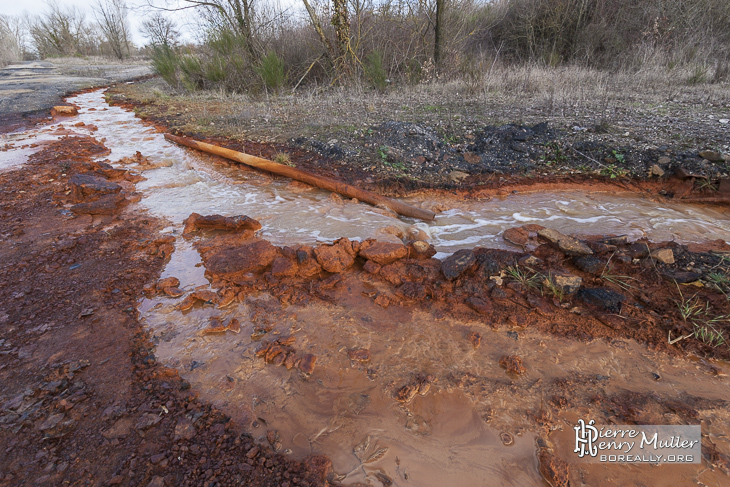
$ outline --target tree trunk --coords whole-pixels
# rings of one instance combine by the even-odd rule
[[[436,17],[434,27],[434,51],[433,55],[437,73],[440,73],[442,66],[443,35],[443,22],[445,6],[445,0],[436,0]]]

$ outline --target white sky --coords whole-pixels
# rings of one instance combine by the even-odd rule
[[[26,12],[32,15],[41,14],[47,10],[47,0],[0,0],[0,14],[19,16]],[[151,11],[147,6],[147,0],[126,0],[129,8],[129,20],[132,33],[132,40],[139,48],[148,42],[139,32],[140,25]],[[193,9],[189,9],[179,12],[162,12],[176,22],[178,29],[181,33],[183,42],[193,41],[195,34],[189,19]],[[86,21],[94,21],[92,6],[96,3],[96,0],[56,0],[61,7],[74,6],[86,14]],[[274,2],[282,6],[293,6],[295,10],[303,9],[301,0],[259,0],[263,2]],[[163,0],[152,0],[161,5]],[[181,0],[175,0],[181,4]]]
[[[41,14],[47,10],[47,0],[0,0],[0,14],[16,16],[20,16],[27,12],[32,15],[36,15]],[[127,4],[130,8],[129,15],[129,19],[133,41],[137,46],[141,46],[147,42],[139,32],[139,28],[149,11],[138,7],[147,3],[143,0],[127,0]],[[57,0],[59,5],[63,7],[70,6],[75,6],[80,10],[85,13],[87,21],[94,21],[92,6],[97,2],[94,0]],[[168,12],[167,15],[177,23],[179,29],[183,35],[185,40],[192,40],[192,34],[191,29],[186,29],[187,15],[185,12]]]

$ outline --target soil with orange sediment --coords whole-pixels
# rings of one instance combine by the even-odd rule
[[[196,399],[197,393],[174,371],[156,364],[154,349],[137,318],[136,303],[144,284],[160,273],[172,248],[158,233],[163,222],[123,209],[134,197],[133,175],[90,160],[105,153],[104,145],[88,137],[67,137],[46,146],[27,166],[0,174],[0,252],[3,261],[0,270],[0,380],[3,384],[0,401],[0,485],[232,485],[322,485],[328,461],[314,456],[306,463],[292,462],[254,444],[253,437],[242,432],[225,414]],[[110,190],[121,197],[104,200]]]
[[[2,276],[3,312],[3,384],[11,384],[2,403],[2,444],[7,454],[0,468],[0,481],[10,485],[57,483],[66,479],[102,485],[198,485],[203,484],[294,485],[337,483],[334,473],[322,457],[314,457],[302,464],[274,455],[269,448],[241,431],[249,425],[232,423],[226,414],[199,400],[177,373],[156,363],[153,346],[137,321],[133,306],[146,283],[148,293],[168,292],[170,287],[152,286],[172,248],[168,240],[156,238],[162,223],[122,208],[135,199],[132,177],[88,160],[105,152],[103,146],[86,138],[69,138],[52,145],[35,157],[32,166],[2,174],[4,271]],[[687,297],[709,305],[705,320],[728,315],[727,288],[714,286],[710,275],[727,275],[726,244],[717,242],[699,246],[644,242],[628,244],[596,237],[587,242],[598,262],[584,262],[582,270],[574,257],[538,236],[536,226],[514,231],[511,238],[530,250],[502,251],[475,248],[443,262],[430,258],[428,245],[341,241],[332,246],[278,248],[248,232],[232,233],[201,230],[196,241],[216,293],[193,296],[185,306],[210,307],[241,301],[262,292],[275,297],[278,305],[261,305],[258,359],[268,367],[298,370],[304,380],[316,378],[318,357],[297,349],[298,342],[271,333],[265,326],[289,306],[343,306],[379,312],[378,333],[395,332],[387,317],[421,313],[433,320],[449,319],[473,324],[455,331],[467,347],[480,348],[482,334],[496,330],[522,336],[537,332],[569,339],[571,345],[585,348],[604,342],[620,349],[639,342],[660,355],[692,358],[703,380],[718,390],[726,386],[726,367],[715,359],[728,359],[727,346],[714,346],[690,336],[695,324],[681,318],[677,304]],[[391,401],[421,407],[421,399],[453,388],[474,399],[490,394],[507,398],[540,393],[545,400],[531,404],[520,427],[540,435],[535,458],[554,486],[605,478],[606,471],[569,464],[570,439],[554,427],[587,411],[598,421],[632,424],[672,422],[714,424],[703,440],[705,473],[666,467],[653,479],[703,479],[707,485],[724,481],[730,466],[721,424],[728,406],[721,393],[689,394],[656,393],[646,388],[606,387],[607,376],[585,373],[543,384],[529,376],[542,366],[537,360],[495,357],[494,364],[507,366],[504,376],[482,375],[466,370],[435,376],[414,369],[411,380],[389,385]],[[559,300],[539,280],[524,284],[509,276],[509,267],[544,276],[563,274],[582,278],[582,289],[605,289],[609,294],[566,293]],[[68,183],[78,173],[118,183],[123,199],[102,197],[103,205],[81,206],[88,194]],[[506,191],[550,190],[576,183],[560,181],[508,185],[502,181],[491,188],[467,189],[460,194],[485,198]],[[483,419],[509,430],[497,406],[484,412]],[[230,322],[211,323],[210,333],[233,333],[236,326]],[[351,359],[369,374],[365,350],[353,349]],[[582,186],[609,190],[616,187],[611,181],[587,182]],[[611,283],[604,270],[621,277],[628,288]],[[673,375],[658,369],[657,384]],[[383,473],[377,478],[383,486],[394,480]],[[670,250],[675,263],[662,263],[668,255],[657,250]],[[615,486],[627,479],[611,470]],[[117,191],[96,181],[100,191]],[[727,321],[715,323],[727,335]],[[507,433],[503,440],[506,446],[515,433]],[[643,185],[658,192],[667,187]],[[275,449],[277,437],[265,440]],[[667,338],[686,337],[670,345]]]

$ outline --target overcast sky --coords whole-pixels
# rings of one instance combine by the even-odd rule
[[[35,15],[41,14],[47,10],[47,0],[0,0],[0,14],[20,16],[25,12]],[[129,8],[129,18],[133,42],[139,47],[149,42],[138,32],[141,24],[151,11],[147,6],[147,0],[126,0]],[[196,33],[191,21],[192,8],[178,12],[164,12],[164,14],[175,21],[183,38],[183,42],[193,41]],[[93,8],[97,0],[55,0],[61,7],[74,6],[85,13],[87,21],[94,21]],[[274,2],[282,6],[288,6],[297,10],[303,9],[301,0],[258,0],[262,2]],[[177,2],[183,4],[184,0],[171,0],[170,4]],[[163,4],[164,0],[151,0],[159,4]]]
[[[26,12],[34,15],[41,14],[48,9],[46,0],[0,0],[0,14],[19,16]],[[145,4],[144,0],[128,0],[127,4],[130,8],[129,15],[129,19],[134,43],[139,46],[143,45],[147,42],[139,32],[139,28],[145,17],[149,14],[149,10],[138,7]],[[94,21],[92,6],[97,2],[94,0],[58,0],[58,4],[62,6],[75,6],[86,14],[87,21]],[[171,12],[165,14],[175,20],[178,26],[187,39],[185,40],[192,40],[192,29],[185,29],[184,26],[187,22],[186,13],[180,12]]]

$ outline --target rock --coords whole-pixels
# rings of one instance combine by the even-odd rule
[[[303,460],[303,463],[318,485],[326,485],[330,476],[333,472],[333,468],[331,460],[325,456],[321,455],[310,455]]]
[[[697,281],[704,275],[699,272],[667,269],[663,269],[661,273],[664,277],[670,280],[680,284],[684,284]]]
[[[321,273],[322,269],[315,257],[314,250],[311,246],[302,246],[297,249],[295,253],[298,266],[297,276],[305,278],[310,278]]]
[[[539,468],[540,473],[548,484],[552,487],[569,487],[569,467],[567,463],[553,454],[548,448],[541,448],[538,454]]]
[[[520,227],[510,228],[504,231],[502,236],[504,240],[517,246],[524,249],[528,241],[529,237],[529,233]]]
[[[459,183],[464,179],[468,178],[470,174],[460,171],[454,170],[449,173],[449,178],[452,182]]]
[[[298,270],[297,264],[293,261],[287,258],[283,257],[276,257],[273,261],[271,267],[271,272],[272,276],[279,277],[291,277],[296,275]]]
[[[593,256],[581,256],[579,257],[574,257],[572,260],[574,265],[579,269],[589,274],[596,275],[596,276],[601,275],[606,267],[606,263],[603,260]]]
[[[73,116],[78,115],[78,110],[73,106],[54,106],[51,110],[52,116]]]
[[[484,296],[484,298],[473,296],[466,299],[465,301],[467,305],[476,311],[481,314],[487,315],[491,315],[493,311],[493,307],[490,300]]]
[[[73,205],[70,209],[71,212],[78,215],[84,214],[93,215],[112,215],[117,212],[122,204],[127,202],[122,194],[109,194],[93,201],[80,203]]]
[[[202,301],[208,304],[218,304],[220,299],[217,293],[209,290],[195,290],[190,296],[195,299]]]
[[[424,241],[419,240],[409,243],[408,248],[408,257],[415,259],[424,260],[428,259],[432,257],[437,253],[434,247],[430,244]]]
[[[140,430],[144,430],[160,422],[162,419],[161,415],[150,413],[146,413],[141,416],[136,425],[136,429]]]
[[[384,308],[387,308],[390,304],[390,300],[387,296],[383,294],[379,294],[374,300],[375,304]]]
[[[648,256],[650,251],[648,245],[645,243],[640,242],[636,242],[631,244],[627,250],[627,252],[632,259],[638,259],[643,258]]]
[[[359,251],[359,255],[364,258],[374,262],[380,265],[386,265],[408,256],[408,250],[404,245],[395,243],[372,241],[368,240],[363,243]]]
[[[466,152],[462,154],[465,160],[465,161],[471,164],[477,164],[481,163],[481,158],[478,153],[470,152]]]
[[[317,261],[325,271],[333,273],[338,273],[342,272],[348,268],[354,263],[355,255],[351,242],[346,238],[341,238],[330,245],[324,244],[319,246],[314,249],[314,253]]]
[[[216,316],[209,317],[208,327],[202,330],[201,334],[214,334],[223,333],[228,329],[221,321],[220,317]]]
[[[271,447],[274,452],[278,452],[282,447],[281,436],[278,430],[268,430],[266,434],[267,440]]]
[[[478,349],[481,343],[481,335],[477,332],[473,332],[473,331],[468,334],[467,339],[472,346],[475,350]]]
[[[175,427],[174,432],[175,441],[180,439],[191,440],[195,436],[197,432],[191,420],[186,417],[179,420]]]
[[[44,431],[49,430],[57,426],[64,418],[64,413],[58,413],[50,416],[45,420],[41,424],[38,428],[40,431]]]
[[[508,374],[519,376],[527,371],[523,364],[521,358],[515,355],[503,355],[499,361],[499,365],[503,368],[505,368]]]
[[[197,213],[193,213],[185,220],[184,225],[183,235],[188,235],[200,229],[214,230],[223,230],[232,232],[246,230],[256,231],[261,229],[261,225],[258,221],[242,215],[230,217],[226,217],[221,215],[215,215],[203,216]]]
[[[554,245],[563,252],[569,255],[592,255],[593,251],[583,242],[571,236],[565,235],[553,229],[545,228],[537,232],[539,236]]]
[[[724,158],[722,154],[717,151],[708,150],[704,150],[699,152],[699,156],[709,161],[714,162],[723,162]]]
[[[672,264],[675,262],[673,250],[668,248],[661,249],[657,249],[650,253],[651,257],[660,262],[666,264]]]
[[[628,244],[628,235],[621,235],[617,236],[605,237],[599,241],[607,245],[619,246],[623,246]]]
[[[472,251],[468,249],[463,249],[456,252],[452,255],[446,258],[441,264],[441,271],[448,280],[454,280],[474,265],[477,261]]]
[[[182,296],[184,293],[184,291],[177,287],[168,287],[163,290],[166,295],[170,297],[176,298]]]
[[[544,229],[546,227],[534,224],[530,224],[519,227],[508,228],[503,234],[503,239],[508,242],[530,252],[535,250],[541,243],[537,238],[539,231]]]
[[[540,315],[546,317],[553,315],[554,311],[550,304],[549,304],[542,298],[538,296],[531,294],[527,294],[526,299],[527,303]]]
[[[422,300],[426,298],[426,290],[425,285],[414,282],[404,282],[396,291],[396,295],[402,298],[409,300]]]
[[[562,295],[570,295],[576,293],[580,288],[582,284],[582,278],[568,274],[561,274],[555,273],[550,276],[552,283],[549,282],[547,278],[543,281],[543,285],[547,287],[551,284],[557,288]]]
[[[244,276],[249,273],[259,273],[264,271],[273,261],[277,255],[277,249],[270,242],[263,240],[259,240],[252,243],[232,248],[226,248],[206,259],[205,264],[207,272],[216,277],[228,280],[235,280]]]
[[[583,288],[578,292],[577,296],[587,304],[591,305],[603,310],[613,313],[620,313],[623,301],[625,300],[625,296],[612,290],[604,288]]]
[[[111,182],[103,178],[87,175],[89,174],[75,174],[69,180],[74,201],[79,202],[89,199],[96,199],[103,195],[116,194],[122,190],[122,187],[116,183]]]
[[[518,265],[529,266],[539,266],[545,262],[541,259],[532,255],[527,255],[522,257],[518,261]]]
[[[301,372],[309,376],[313,371],[315,366],[316,358],[313,354],[307,354],[302,357],[298,367]]]
[[[657,160],[657,164],[660,165],[666,165],[670,163],[671,163],[671,158],[670,158],[666,156],[662,156]]]
[[[650,176],[654,176],[661,177],[665,174],[665,172],[659,165],[655,164],[653,165],[652,165],[648,172],[649,177]]]
[[[348,352],[348,356],[351,360],[363,363],[368,363],[371,359],[371,352],[367,349],[349,349]]]
[[[181,282],[175,277],[168,277],[164,278],[158,280],[156,284],[157,290],[164,291],[168,288],[177,288]]]
[[[371,274],[376,274],[381,270],[381,266],[371,261],[367,261],[364,265],[363,268],[365,271]]]
[[[164,478],[160,476],[154,476],[147,486],[148,487],[165,487],[165,485]]]

